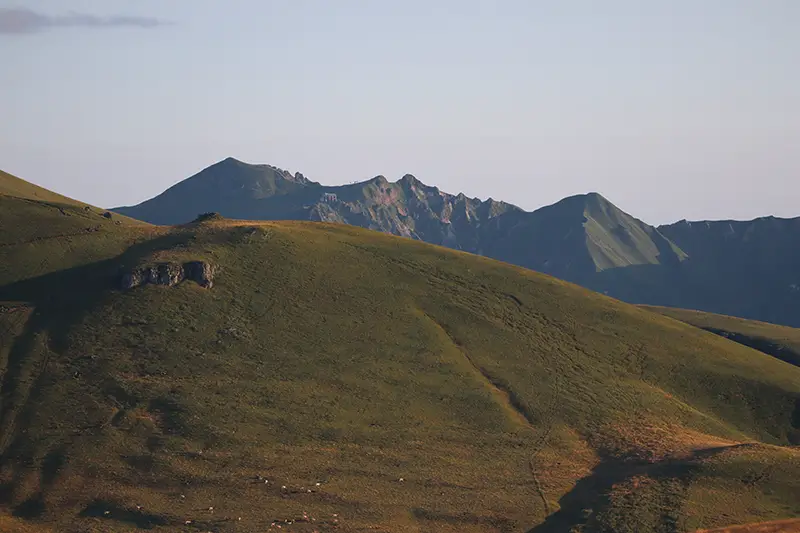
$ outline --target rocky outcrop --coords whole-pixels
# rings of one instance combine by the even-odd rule
[[[215,269],[211,264],[201,261],[194,261],[182,264],[174,263],[166,263],[137,267],[122,274],[119,284],[121,289],[126,290],[149,284],[171,287],[176,285],[185,280],[193,281],[205,288],[211,288],[213,284]]]
[[[184,278],[193,281],[205,288],[212,288],[214,279],[215,269],[210,263],[200,261],[194,261],[183,264]]]

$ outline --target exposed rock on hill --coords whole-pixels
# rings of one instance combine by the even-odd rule
[[[205,288],[211,288],[213,285],[215,270],[214,266],[209,263],[201,261],[195,261],[184,264],[184,273],[185,279],[193,281]]]
[[[148,284],[172,287],[186,280],[193,281],[205,288],[212,288],[215,270],[211,264],[201,261],[194,261],[183,264],[171,263],[162,263],[155,265],[137,267],[122,275],[120,281],[120,289],[127,290]]]

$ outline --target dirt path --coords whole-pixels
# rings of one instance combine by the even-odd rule
[[[536,458],[545,446],[553,428],[553,415],[558,406],[556,393],[546,411],[544,428],[537,428],[534,422],[534,418],[529,414],[519,398],[505,382],[493,376],[485,369],[474,361],[469,355],[444,327],[424,312],[422,313],[448,338],[450,342],[459,352],[472,369],[476,377],[480,381],[488,388],[495,399],[510,415],[519,424],[541,434],[534,447],[532,454],[529,459],[528,464],[533,483],[542,503],[545,516],[550,515],[552,511],[536,471]]]
[[[505,407],[520,424],[534,431],[537,431],[531,419],[524,409],[515,395],[506,385],[495,379],[484,369],[475,363],[462,349],[462,354],[492,393],[495,398]],[[540,438],[535,445],[534,450],[529,460],[529,469],[537,492],[541,500],[546,517],[552,512],[537,474],[535,463],[537,457],[546,443],[552,428],[552,424],[548,424]]]

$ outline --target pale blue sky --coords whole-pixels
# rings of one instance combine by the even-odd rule
[[[0,8],[24,8],[35,13],[0,13],[0,168],[34,182],[100,206],[138,203],[224,157],[277,165],[330,185],[384,175],[393,180],[407,173],[449,192],[501,199],[532,209],[576,193],[598,191],[630,213],[652,223],[689,219],[800,215],[800,0],[484,0],[206,0],[0,0]]]

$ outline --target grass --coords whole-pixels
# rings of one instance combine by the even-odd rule
[[[0,170],[0,196],[8,196],[40,202],[54,204],[69,205],[75,207],[85,207],[88,205],[40,187]]]
[[[796,366],[800,366],[800,329],[752,320],[700,311],[650,306],[641,306],[644,308],[727,338],[731,340],[771,355]]]
[[[137,240],[150,238],[158,229],[115,213],[108,218],[105,211],[70,199],[40,188],[0,171],[0,279],[0,286],[17,281],[117,256]]]
[[[90,234],[51,239],[51,222],[3,233],[1,300],[0,333],[2,380],[0,409],[0,506],[8,523],[59,531],[269,531],[275,522],[288,531],[497,532],[596,531],[683,531],[800,516],[796,448],[800,369],[698,329],[539,274],[488,259],[347,226],[294,222],[208,222],[169,229],[111,223]],[[174,287],[146,286],[122,293],[114,288],[120,272],[146,262],[205,260],[218,267],[214,287],[208,291],[189,281]],[[43,217],[72,224],[73,218],[36,205]]]

